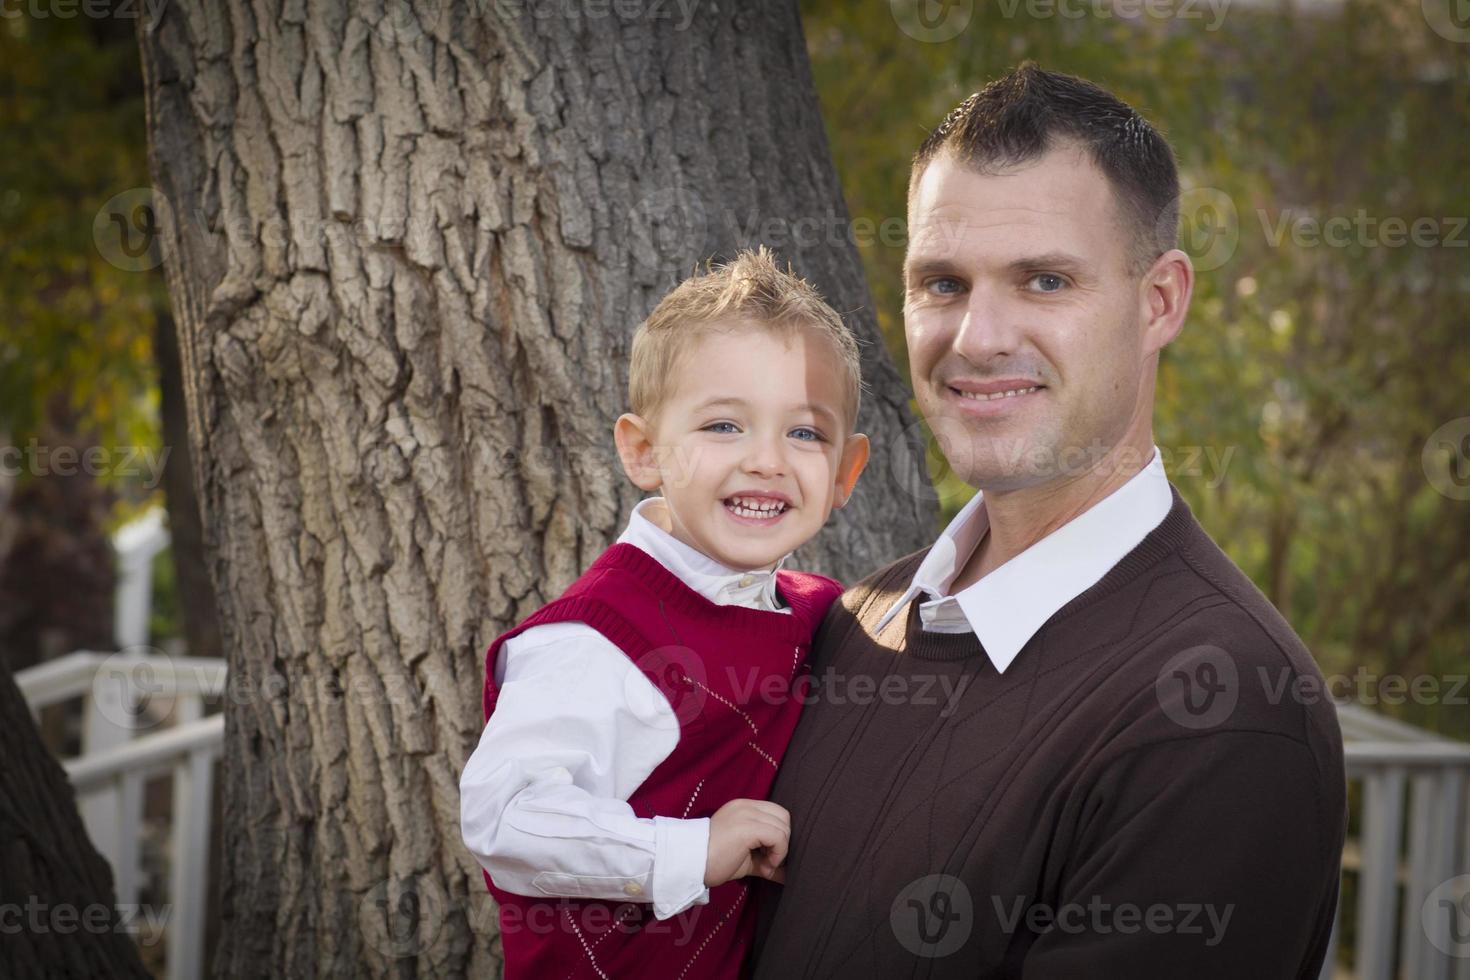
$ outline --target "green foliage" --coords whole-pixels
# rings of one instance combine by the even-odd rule
[[[1199,273],[1189,321],[1161,363],[1155,426],[1172,478],[1203,523],[1299,630],[1328,674],[1464,675],[1470,669],[1470,626],[1462,612],[1470,586],[1470,504],[1435,490],[1420,459],[1428,438],[1443,424],[1470,415],[1465,380],[1469,375],[1470,229],[1453,230],[1470,211],[1470,45],[1452,42],[1431,31],[1418,3],[1378,0],[1321,5],[1170,6],[1199,16],[1122,18],[1105,2],[976,1],[966,30],[943,43],[920,42],[899,28],[894,11],[914,4],[809,1],[803,5],[808,44],[834,157],[853,216],[875,223],[904,215],[909,160],[926,133],[968,94],[1023,59],[1092,79],[1134,105],[1169,137],[1179,158],[1184,186],[1184,247],[1205,267],[1205,212],[1190,206],[1207,193],[1234,206],[1238,243],[1227,261]],[[901,306],[902,243],[859,242],[889,350],[907,377]],[[1410,702],[1371,706],[1462,737],[1470,737],[1470,709]],[[1396,243],[1381,222],[1433,219],[1435,244]],[[1357,222],[1340,246],[1312,238],[1310,221],[1354,220],[1360,208],[1377,226]],[[946,519],[970,493],[937,462]],[[929,4],[936,16],[964,4]]]
[[[0,132],[5,136],[0,158],[0,377],[0,435],[10,446],[25,447],[33,438],[53,439],[47,422],[63,415],[78,443],[111,449],[158,445],[157,396],[152,351],[155,312],[166,299],[159,273],[126,271],[107,261],[93,242],[93,221],[102,205],[121,191],[148,185],[141,71],[131,20],[17,16],[0,19]],[[98,478],[133,492],[133,506],[118,512],[119,520],[140,503],[136,489],[104,467]],[[49,400],[61,395],[67,408],[59,412]],[[23,466],[22,480],[36,476],[33,467]]]

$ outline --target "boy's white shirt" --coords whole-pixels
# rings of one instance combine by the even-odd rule
[[[676,748],[680,724],[665,698],[617,646],[584,622],[539,624],[503,643],[493,668],[500,693],[495,710],[460,778],[463,842],[500,888],[517,895],[651,902],[655,916],[662,920],[710,899],[704,883],[710,819],[637,818],[626,800]],[[791,555],[787,554],[768,571],[740,572],[715,561],[662,529],[664,499],[652,496],[636,505],[619,540],[645,551],[692,589],[714,602],[791,613],[778,605],[775,574]]]

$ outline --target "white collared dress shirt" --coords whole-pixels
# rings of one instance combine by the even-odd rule
[[[655,916],[662,920],[710,899],[704,883],[710,820],[677,816],[637,817],[626,800],[673,751],[680,735],[677,719],[666,699],[615,644],[583,622],[536,625],[501,645],[493,668],[500,693],[496,708],[461,776],[461,830],[466,846],[499,887],[519,895],[651,902]],[[619,541],[642,549],[694,590],[714,602],[789,613],[776,592],[776,574],[790,554],[767,570],[742,572],[719,563],[664,531],[664,499],[654,496],[637,504]]]
[[[919,607],[921,629],[945,633],[974,632],[998,672],[1003,673],[1037,630],[1061,608],[1099,580],[1163,521],[1172,503],[1172,492],[1156,445],[1149,463],[1107,497],[953,596],[948,589],[987,533],[989,524],[982,491],[978,491],[955,516],[920,563],[911,584],[878,622],[880,631],[918,596],[928,596]]]

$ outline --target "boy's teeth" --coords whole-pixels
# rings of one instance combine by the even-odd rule
[[[784,510],[786,505],[778,501],[768,500],[753,500],[748,498],[732,497],[727,500],[727,506],[733,511],[742,516],[758,518],[772,516]]]
[[[1040,386],[1032,386],[1027,388],[1015,389],[990,394],[974,393],[957,390],[961,396],[975,400],[991,400],[1025,394],[1038,390]]]

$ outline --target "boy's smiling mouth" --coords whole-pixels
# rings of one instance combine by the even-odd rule
[[[725,498],[722,502],[726,510],[740,522],[748,524],[769,524],[779,520],[782,515],[791,508],[790,502],[783,495],[766,493],[741,493]]]

